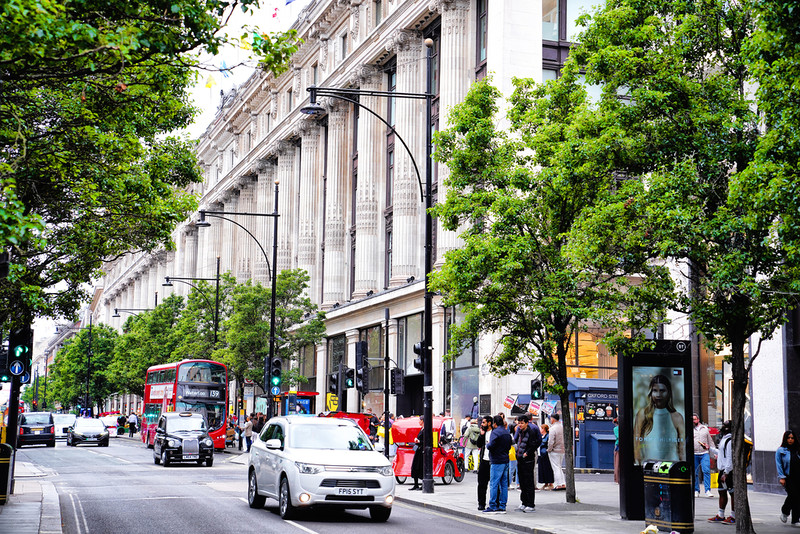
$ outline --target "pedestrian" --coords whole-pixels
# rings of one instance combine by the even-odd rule
[[[800,452],[797,440],[793,431],[789,430],[784,433],[781,445],[776,452],[776,465],[779,482],[786,492],[787,496],[781,508],[780,520],[786,524],[789,515],[791,515],[791,525],[800,527]]]
[[[373,412],[372,408],[366,408],[366,414],[368,418],[369,426],[369,437],[371,442],[374,443],[377,441],[377,434],[379,422],[377,417]]]
[[[483,511],[486,507],[486,497],[490,479],[490,463],[489,452],[486,447],[492,432],[492,418],[489,416],[484,416],[481,420],[477,442],[479,453],[479,461],[477,469],[477,482],[478,510]]]
[[[505,426],[503,417],[496,415],[493,420],[491,435],[487,444],[490,460],[490,495],[489,506],[482,512],[487,513],[506,513],[506,508],[508,496],[508,475],[509,451],[512,445],[512,438]]]
[[[473,405],[471,409],[471,418],[474,420],[478,419],[479,415],[479,410],[478,397],[476,396],[474,397],[473,398]]]
[[[723,422],[719,432],[721,436],[716,456],[717,461],[718,477],[719,509],[718,513],[707,521],[714,523],[731,524],[735,524],[734,497],[732,447],[731,420]],[[731,510],[731,515],[725,518],[725,510],[727,506],[729,493],[730,494]]]
[[[536,483],[534,477],[537,451],[542,443],[541,433],[537,425],[531,421],[527,413],[517,417],[518,432],[516,441],[521,504],[518,510],[526,513],[535,511],[535,493]]]
[[[541,489],[548,490],[553,489],[554,475],[547,450],[549,443],[549,425],[543,423],[540,429],[542,436],[542,442],[539,450],[538,473],[538,482],[542,485]]]
[[[566,490],[565,479],[562,467],[565,451],[563,427],[560,421],[560,415],[555,413],[550,416],[550,426],[548,448],[547,450],[554,477],[554,483],[553,490]]]
[[[467,429],[468,429],[472,419],[471,414],[467,414],[464,416],[464,420],[461,426],[461,430],[460,434],[461,436],[465,436]]]
[[[710,461],[709,452],[713,446],[713,442],[708,428],[700,422],[699,416],[695,413],[693,416],[694,451],[695,479],[694,488],[696,497],[700,497],[699,488],[700,479],[702,474],[706,497],[712,498],[713,496],[710,490]]]
[[[618,419],[614,417],[613,422],[614,426],[613,431],[615,439],[614,446],[614,479],[615,483],[619,484],[619,432]]]
[[[253,427],[253,414],[247,417],[243,428],[247,448],[246,450],[249,454],[251,447],[252,443]]]
[[[414,455],[412,460],[411,475],[414,481],[413,486],[409,489],[413,491],[422,489],[418,480],[423,478],[423,445],[424,419],[420,416],[420,430],[414,441]]]
[[[513,421],[508,427],[509,432],[512,437],[512,446],[509,452],[509,490],[518,489],[518,479],[517,466],[518,464],[516,456],[517,424]]]
[[[481,428],[477,419],[471,419],[470,424],[465,434],[464,444],[465,450],[465,460],[467,465],[467,469],[470,470],[470,463],[472,470],[477,472],[480,458],[480,445],[477,443],[481,433]]]
[[[128,423],[130,436],[133,436],[137,431],[138,418],[135,412],[131,412],[128,418]]]

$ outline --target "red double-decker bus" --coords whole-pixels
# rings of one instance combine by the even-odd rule
[[[209,434],[214,442],[215,448],[225,449],[228,380],[227,369],[224,364],[209,360],[182,360],[184,361],[153,366],[147,370],[144,393],[144,412],[141,423],[141,432],[142,440],[148,447],[152,448],[159,417],[163,412],[184,411],[198,412],[205,416],[209,429]]]

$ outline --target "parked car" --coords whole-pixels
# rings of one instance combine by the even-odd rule
[[[394,473],[389,460],[374,448],[365,432],[353,420],[330,418],[290,416],[272,418],[256,438],[251,447],[248,463],[248,503],[251,508],[262,508],[267,497],[278,500],[281,518],[292,518],[298,510],[313,507],[333,507],[341,509],[368,509],[373,520],[386,521],[390,517],[395,489]]]
[[[67,437],[69,427],[74,425],[77,418],[76,414],[53,414],[53,418],[55,426],[55,435],[56,439],[66,439]]]
[[[102,421],[100,419],[88,418],[77,418],[75,424],[69,428],[67,439],[67,446],[75,446],[86,443],[87,444],[92,443],[98,446],[108,447],[109,443],[109,433]]]
[[[105,425],[111,437],[118,437],[118,428],[117,415],[106,415],[99,418]]]
[[[52,413],[48,412],[28,412],[20,414],[18,422],[19,428],[19,434],[17,438],[17,448],[27,445],[45,444],[49,447],[55,447],[55,426]]]
[[[206,421],[202,414],[195,412],[169,412],[161,415],[155,432],[153,452],[155,465],[161,463],[166,467],[175,462],[195,462],[200,466],[204,461],[209,468],[213,465],[214,443],[207,431]]]

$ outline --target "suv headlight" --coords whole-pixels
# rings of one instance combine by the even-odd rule
[[[380,474],[384,476],[392,476],[394,475],[393,468],[390,466],[385,466],[380,468]]]
[[[320,465],[310,464],[298,462],[295,463],[298,469],[301,474],[317,474],[324,471],[324,467]]]
[[[167,443],[169,447],[174,448],[178,448],[181,444],[182,443],[178,440],[172,439],[168,439]]]

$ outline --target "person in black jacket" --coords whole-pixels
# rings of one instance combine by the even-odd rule
[[[414,480],[414,484],[409,490],[422,490],[418,480],[423,478],[423,442],[424,438],[423,434],[424,426],[424,421],[422,417],[420,417],[421,428],[415,440],[415,452],[412,461],[411,472],[411,476]]]
[[[534,471],[537,451],[542,442],[541,434],[537,425],[531,421],[529,414],[523,414],[517,417],[518,428],[516,445],[517,465],[521,495],[521,506],[517,509],[525,513],[535,511],[535,491],[536,485],[534,477]]]
[[[509,453],[513,440],[505,426],[503,417],[498,415],[493,418],[493,429],[486,447],[489,451],[490,457],[490,498],[489,507],[485,509],[483,513],[505,513],[508,495],[508,479]]]
[[[480,426],[480,432],[476,444],[479,450],[479,463],[477,469],[477,475],[478,483],[477,488],[478,506],[478,510],[483,511],[486,506],[486,497],[490,476],[490,463],[486,449],[487,435],[491,435],[492,423],[492,418],[489,416],[485,416],[481,419]]]

